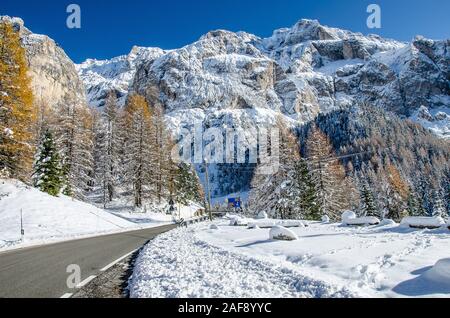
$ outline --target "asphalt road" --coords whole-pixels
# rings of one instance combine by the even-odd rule
[[[67,273],[67,267],[72,264],[78,264],[81,269],[81,282],[92,275],[98,275],[101,269],[118,259],[142,246],[148,241],[160,234],[175,228],[177,225],[169,225],[149,229],[71,241],[36,247],[22,249],[0,253],[0,298],[58,298],[67,293],[74,293],[75,291],[68,288],[66,283],[70,273]]]

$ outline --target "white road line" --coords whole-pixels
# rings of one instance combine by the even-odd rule
[[[90,276],[81,282],[76,286],[77,289],[81,288],[85,286],[94,279],[97,277],[95,275],[91,275],[93,276]]]
[[[67,293],[63,295],[59,298],[71,298],[73,295],[73,293]]]
[[[99,271],[104,272],[106,271],[118,263],[131,255],[137,251],[139,249],[136,249],[129,253],[116,260],[111,263],[107,265]]]

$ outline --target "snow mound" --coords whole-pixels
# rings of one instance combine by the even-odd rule
[[[390,219],[386,219],[382,220],[379,224],[381,226],[393,226],[398,225],[394,220]]]
[[[248,228],[249,229],[260,229],[260,227],[255,223],[249,223]]]
[[[280,226],[274,226],[270,231],[269,236],[270,234],[270,239],[275,240],[291,241],[295,241],[298,240],[298,236],[292,231],[284,227]]]
[[[359,219],[353,211],[345,211],[342,215],[342,224],[345,225],[373,225],[380,224],[380,220],[378,218],[374,217],[360,217]]]
[[[380,220],[378,218],[374,217],[359,217],[361,218],[348,219],[343,222],[346,225],[355,225],[353,226],[360,225],[376,225],[380,224]]]
[[[238,216],[234,216],[230,218],[230,226],[247,226],[249,223],[250,222],[246,219],[242,218]]]
[[[448,259],[442,259],[437,262],[435,266],[427,272],[425,273],[425,277],[429,280],[439,283],[441,285],[445,285],[450,287],[450,258],[446,258]]]
[[[350,219],[356,219],[357,217],[356,213],[352,211],[347,211],[343,212],[341,217],[342,221],[343,222]]]
[[[445,220],[441,217],[407,217],[402,220],[401,225],[402,227],[423,228],[429,228],[433,229],[435,228],[439,228],[446,225]]]
[[[266,212],[265,211],[261,211],[256,218],[257,219],[268,219],[268,216]]]
[[[211,224],[209,228],[209,229],[214,230],[218,230],[219,229],[217,225],[215,224]]]
[[[7,179],[0,179],[0,248],[7,248],[18,244],[27,245],[73,238],[90,235],[122,231],[128,228],[137,227],[136,224],[116,216],[89,204],[65,196],[54,197],[26,185],[18,181]],[[21,210],[23,215],[24,238],[21,240]]]
[[[323,217],[322,215],[321,221],[324,223],[329,223],[330,222],[330,218],[326,215],[324,215]]]
[[[302,228],[306,227],[304,223],[302,221],[296,220],[282,220],[266,219],[264,220],[255,220],[249,223],[248,225],[257,226],[260,228],[271,228],[275,226],[282,226],[287,228],[298,227]]]

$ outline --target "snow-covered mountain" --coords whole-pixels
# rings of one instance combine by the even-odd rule
[[[136,72],[137,66],[141,63],[151,61],[163,55],[165,52],[158,48],[145,48],[135,46],[128,55],[119,56],[109,60],[101,60],[89,59],[83,63],[76,66],[81,78],[86,86],[86,91],[90,105],[97,107],[104,107],[104,101],[109,93],[112,92],[116,95],[120,104],[124,105],[130,86]]]
[[[123,104],[129,90],[146,95],[149,99],[162,104],[176,126],[198,117],[211,125],[233,125],[243,120],[272,121],[276,114],[282,113],[289,119],[302,122],[310,121],[320,113],[351,105],[357,102],[366,102],[395,112],[403,116],[412,116],[422,106],[432,109],[450,107],[450,65],[449,40],[435,41],[418,37],[409,44],[382,38],[376,35],[364,35],[321,25],[316,20],[301,20],[291,28],[277,29],[270,38],[262,38],[243,32],[236,33],[222,30],[212,31],[203,36],[196,42],[179,49],[168,51],[152,48],[134,48],[130,55],[103,61],[89,60],[77,67],[86,87],[90,104],[94,106],[101,106],[108,91],[114,90]]]
[[[81,105],[87,105],[84,84],[79,77],[73,61],[67,55],[61,47],[53,40],[47,36],[33,33],[24,26],[24,21],[19,18],[14,18],[7,16],[0,16],[0,22],[6,21],[13,24],[14,28],[19,31],[23,46],[25,49],[30,74],[32,81],[32,87],[37,103],[56,108],[60,105],[65,103],[69,103]]]

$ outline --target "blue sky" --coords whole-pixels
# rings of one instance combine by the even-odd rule
[[[75,62],[80,62],[88,58],[102,59],[128,53],[133,45],[161,47],[167,49],[181,47],[196,40],[203,34],[213,29],[242,30],[261,36],[269,36],[275,28],[291,26],[301,18],[314,18],[326,25],[348,29],[364,33],[376,33],[382,36],[408,41],[418,34],[435,39],[450,38],[450,1],[446,0],[285,0],[120,0],[48,0],[32,1],[0,0],[0,14],[22,17],[33,32],[47,34],[58,42]],[[71,3],[80,4],[82,12],[82,28],[78,30],[68,29],[65,23],[67,17],[66,8]],[[378,30],[368,29],[366,25],[367,14],[366,9],[369,3],[379,4],[382,9],[382,28]]]

